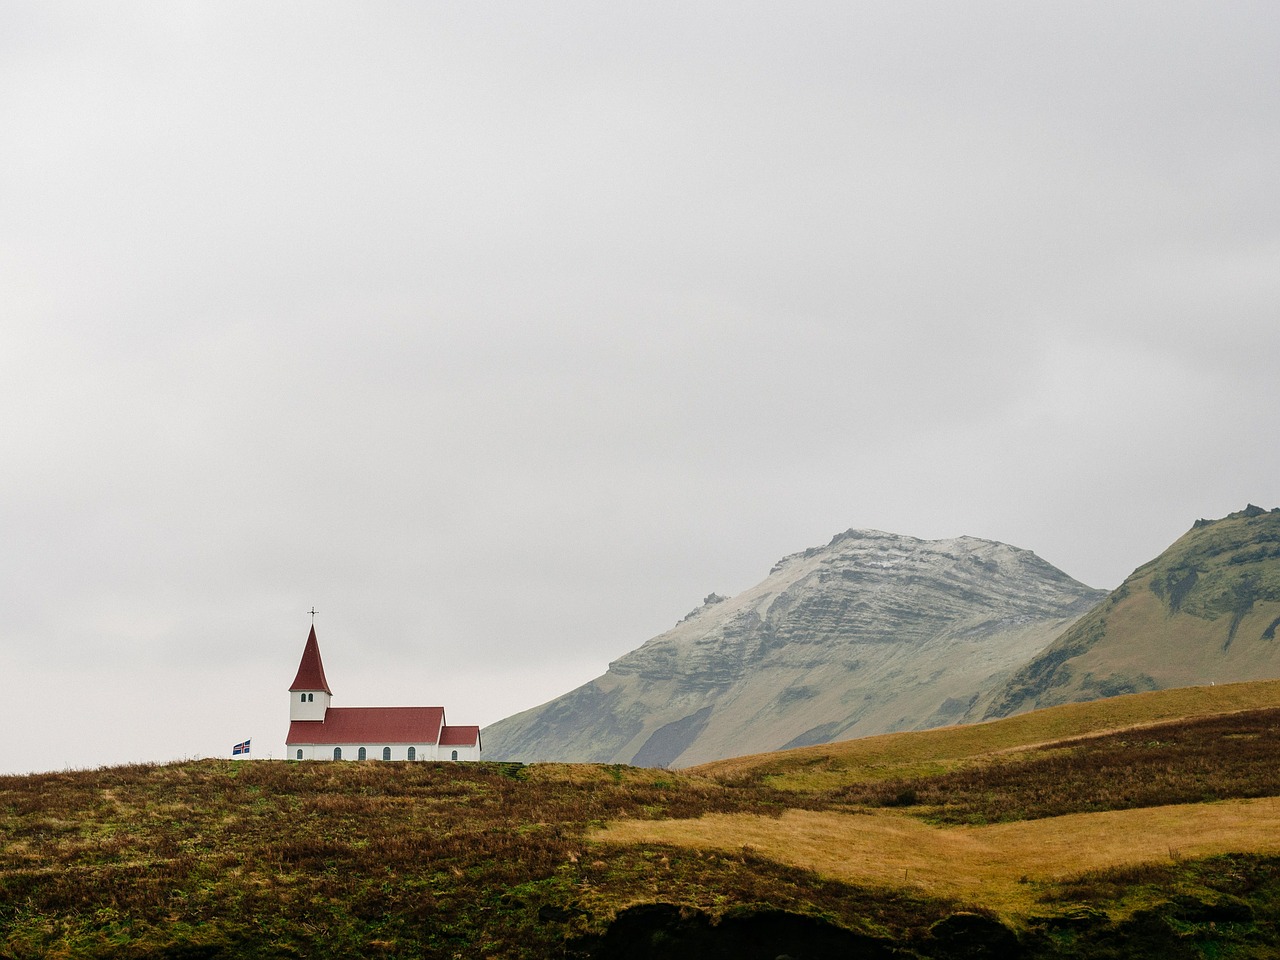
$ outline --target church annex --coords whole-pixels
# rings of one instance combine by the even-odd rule
[[[443,707],[334,707],[330,705],[332,696],[324,671],[314,625],[306,642],[297,674],[290,688],[290,724],[286,742],[286,758],[297,760],[479,760],[481,751],[480,728],[476,726],[448,726]]]

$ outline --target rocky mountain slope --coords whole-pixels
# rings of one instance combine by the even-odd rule
[[[957,722],[992,689],[1106,596],[1080,583],[1028,551],[977,538],[927,541],[869,530],[849,530],[825,545],[783,558],[761,584],[731,599],[713,595],[673,628],[611,664],[606,674],[544,705],[500,721],[482,732],[488,759],[621,762],[647,766],[683,766],[723,757],[898,730],[927,728]]]
[[[968,719],[992,718],[1067,702],[1084,701],[1145,690],[1280,677],[1280,508],[1267,511],[1252,505],[1221,520],[1202,520],[1154,560],[1140,567],[1102,603],[972,709]]]

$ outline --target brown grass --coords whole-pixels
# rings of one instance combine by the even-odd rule
[[[976,827],[935,827],[895,812],[847,813],[793,810],[776,819],[743,814],[712,814],[697,820],[612,822],[591,834],[594,839],[612,844],[668,844],[706,851],[740,851],[747,847],[759,855],[856,884],[901,887],[923,895],[980,904],[1013,917],[1043,909],[1038,901],[1046,885],[1089,871],[1229,853],[1280,853],[1280,798],[1066,816],[1044,820]]]
[[[51,956],[141,956],[166,950],[219,948],[231,955],[346,957],[370,954],[447,958],[552,956],[568,937],[599,929],[622,904],[665,898],[714,911],[747,901],[839,917],[850,927],[888,909],[904,929],[938,918],[945,907],[908,896],[877,898],[773,861],[636,848],[599,850],[586,842],[586,830],[610,819],[693,818],[716,812],[781,813],[786,797],[764,787],[734,788],[677,773],[617,766],[400,763],[314,763],[201,761],[0,778],[0,957],[24,959]],[[554,907],[559,920],[542,918],[543,907]]]
[[[1280,680],[1158,691],[1084,703],[1070,704],[981,724],[900,733],[711,762],[684,771],[733,783],[762,782],[781,789],[805,792],[836,789],[858,780],[871,781],[939,774],[1003,751],[1014,751],[1071,738],[1120,731],[1173,720],[1280,706]]]
[[[1223,851],[1275,853],[1280,817],[1276,799],[1047,817],[1025,798],[1045,788],[1086,796],[1132,766],[1136,783],[1156,786],[1144,803],[1216,766],[1216,796],[1275,791],[1277,727],[1261,710],[1158,728],[1152,719],[1200,703],[1242,711],[1261,697],[1280,698],[1280,684],[1253,684],[1110,706],[1080,705],[1057,715],[794,751],[716,779],[679,772],[604,765],[205,762],[0,777],[0,957],[198,955],[207,950],[280,956],[546,957],[577,935],[599,932],[620,907],[660,899],[717,913],[751,903],[829,917],[846,927],[890,938],[918,937],[956,905],[996,908],[1018,917],[1035,906],[1066,912],[1086,898],[1107,904],[1163,869],[1180,884],[1238,874],[1270,882],[1280,860],[1225,867],[1189,859]],[[1141,718],[1142,735],[1098,735],[1033,749],[1053,732],[1092,734],[1123,717]],[[953,816],[1043,816],[1040,820],[966,828],[925,822]],[[930,802],[900,809],[854,808],[901,787]],[[1254,899],[1280,920],[1280,883]],[[1097,805],[1117,805],[1116,796],[1095,793]]]
[[[922,816],[947,823],[984,823],[1054,816],[1072,813],[1280,795],[1280,709],[1248,711],[1131,728],[1124,732],[1056,742],[1052,745],[1005,753],[942,775],[871,782],[857,781],[824,795],[850,803],[880,806],[920,806]]]

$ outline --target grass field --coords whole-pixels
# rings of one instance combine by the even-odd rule
[[[712,813],[783,812],[785,797],[766,787],[728,789],[713,781],[664,771],[613,766],[415,763],[325,763],[199,761],[0,778],[0,957],[215,956],[346,957],[371,955],[429,957],[546,957],[560,954],[568,940],[602,929],[620,907],[665,898],[712,911],[747,902],[836,917],[853,929],[875,918],[876,928],[900,936],[945,914],[947,907],[907,894],[870,896],[841,882],[758,857],[723,857],[589,842],[588,830],[610,819],[695,818]]]
[[[1014,921],[1045,912],[1045,894],[1079,875],[1104,869],[1168,863],[1229,853],[1280,854],[1280,798],[1254,800],[1158,807],[981,826],[934,826],[898,812],[848,813],[790,810],[777,819],[748,814],[712,814],[697,820],[630,821],[610,824],[592,836],[616,844],[671,844],[705,851],[737,852],[742,850],[854,884],[902,888],[928,897],[978,904]]]
[[[0,958],[123,957],[137,958],[397,956],[439,958],[608,957],[595,951],[614,916],[632,905],[664,901],[716,917],[755,907],[802,913],[901,947],[903,956],[930,956],[932,927],[959,909],[992,912],[1023,932],[1028,957],[1266,957],[1280,952],[1280,780],[1278,683],[1149,694],[1058,709],[973,727],[890,736],[732,761],[683,772],[588,764],[200,762],[0,777]],[[1127,925],[1159,936],[1139,947]]]
[[[778,788],[806,792],[843,787],[855,781],[884,780],[942,773],[969,764],[986,761],[1002,751],[1012,752],[1076,737],[1095,735],[1187,718],[1280,706],[1280,681],[1255,682],[1159,691],[1084,703],[1069,704],[986,723],[877,736],[786,751],[726,759],[691,768],[685,772],[729,782],[766,782]]]

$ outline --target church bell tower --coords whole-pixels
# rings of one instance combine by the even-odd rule
[[[296,676],[290,688],[290,721],[323,721],[332,697],[324,672],[314,625],[312,625]]]

